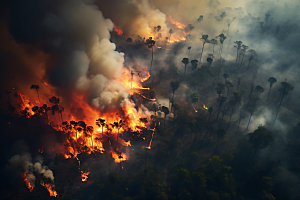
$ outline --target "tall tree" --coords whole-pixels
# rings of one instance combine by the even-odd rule
[[[236,58],[236,63],[238,63],[240,51],[242,46],[242,41],[237,41],[233,42],[235,43],[234,47],[237,49]]]
[[[183,58],[181,62],[183,63],[185,68],[184,71],[184,78],[186,75],[186,67],[189,62],[189,59],[187,58]]]
[[[202,58],[205,45],[208,41],[208,35],[204,34],[205,35],[202,35],[201,39],[203,43],[203,44],[200,57],[199,64],[201,64],[201,62]]]
[[[96,120],[96,125],[102,128],[102,138],[103,136],[103,129],[105,125],[106,127],[106,120],[102,118],[100,118]]]
[[[273,77],[270,77],[268,80],[269,84],[269,88],[268,97],[266,98],[269,98],[273,84],[277,82],[277,79]]]
[[[220,59],[222,59],[223,44],[226,38],[227,38],[222,32],[220,35],[219,33],[218,39],[219,37],[220,46],[219,53],[220,55]]]
[[[146,40],[145,45],[147,45],[148,48],[151,48],[152,53],[151,56],[151,62],[149,72],[151,76],[153,61],[153,51],[155,43],[155,41],[151,38],[153,37],[150,37]]]

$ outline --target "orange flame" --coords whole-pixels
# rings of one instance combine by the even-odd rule
[[[88,178],[88,176],[90,173],[91,172],[87,172],[81,171],[81,178],[82,182],[86,182]]]
[[[18,94],[21,100],[20,109],[21,111],[25,111],[26,112],[25,114],[27,118],[29,118],[35,114],[36,113],[32,111],[32,109],[34,106],[35,105],[31,103],[28,97],[27,97],[19,92]]]
[[[29,190],[31,193],[33,191],[34,187],[33,185],[30,181],[27,176],[27,174],[25,171],[23,177],[24,175],[24,181],[26,185],[26,186]]]
[[[45,184],[42,180],[40,183],[43,187],[45,187],[49,193],[50,196],[56,197],[57,195],[57,193],[50,184],[46,183]]]
[[[112,157],[114,158],[115,162],[116,163],[120,163],[127,160],[128,158],[128,156],[124,153],[119,154],[115,152],[112,152]]]
[[[203,108],[204,110],[208,110],[208,107],[204,104],[203,103]]]

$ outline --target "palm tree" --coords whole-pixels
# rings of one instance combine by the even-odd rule
[[[198,61],[199,60],[193,59],[195,60],[191,60],[192,68],[193,70],[197,69]]]
[[[117,136],[117,141],[118,143],[119,132],[120,128],[124,125],[124,121],[120,120],[119,122],[115,122],[113,123],[113,127],[117,128],[118,131]]]
[[[40,101],[39,92],[38,91],[40,87],[38,86],[40,85],[37,85],[33,84],[33,86],[32,84],[30,88],[33,89],[35,89],[38,97],[39,103]]]
[[[185,68],[184,73],[184,78],[186,74],[186,67],[189,62],[189,59],[187,58],[183,58],[181,62],[184,64]]]
[[[102,128],[102,138],[103,136],[103,129],[106,124],[106,120],[101,118],[100,118],[96,120],[96,125]]]
[[[269,88],[268,97],[266,98],[269,98],[273,84],[277,82],[277,79],[273,77],[270,77],[268,80],[269,84]]]
[[[222,33],[220,34],[219,34],[218,38],[219,36],[220,46],[220,51],[219,49],[220,58],[221,60],[222,56],[223,44],[225,40],[227,37]]]
[[[201,39],[203,42],[203,44],[200,57],[199,63],[201,64],[201,62],[202,58],[205,45],[208,40],[208,35],[204,35],[206,34],[202,35]]]
[[[290,84],[288,82],[284,81],[285,82],[281,82],[281,86],[279,90],[280,92],[280,100],[277,110],[274,121],[275,124],[279,111],[279,110],[282,104],[284,97],[292,90],[293,90],[294,87]]]
[[[152,65],[153,61],[153,49],[155,48],[153,48],[155,44],[155,41],[151,38],[153,37],[150,37],[146,40],[145,45],[147,45],[148,48],[151,48],[152,52],[151,61],[149,72],[151,76]]]
[[[233,43],[237,44],[233,46],[236,48],[237,48],[236,61],[237,64],[239,57],[239,53],[241,49],[242,43],[242,41],[236,41]]]

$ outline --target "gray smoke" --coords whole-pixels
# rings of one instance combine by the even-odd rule
[[[26,176],[33,187],[35,186],[36,178],[37,175],[49,181],[53,184],[54,184],[54,176],[52,170],[47,167],[47,166],[43,164],[43,162],[41,158],[37,158],[36,161],[33,162],[31,155],[28,153],[23,153],[19,155],[18,154],[11,157],[9,161],[9,162],[12,167],[13,168],[21,170],[26,173]]]

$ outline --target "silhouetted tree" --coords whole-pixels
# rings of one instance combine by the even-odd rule
[[[269,84],[269,88],[268,97],[269,98],[273,84],[277,82],[277,79],[273,77],[270,77],[268,80]]]
[[[118,131],[117,136],[117,143],[118,141],[119,133],[120,127],[121,129],[124,124],[124,122],[125,121],[121,120],[118,122],[114,122],[113,125],[114,128],[117,128]]]
[[[184,71],[184,78],[186,75],[186,67],[189,62],[189,59],[187,58],[183,58],[181,62],[183,63],[185,68]]]
[[[153,48],[155,44],[155,41],[151,38],[153,37],[149,37],[146,41],[145,46],[146,44],[149,49],[150,47],[152,52],[151,57],[151,62],[149,71],[150,75],[151,75],[153,60],[153,49],[155,48]]]
[[[106,127],[106,120],[101,118],[100,118],[96,120],[96,125],[102,128],[102,138],[103,136],[103,129],[105,125]]]
[[[220,51],[219,49],[220,58],[222,58],[222,56],[223,44],[225,40],[227,37],[222,33],[220,34],[219,34],[218,38],[219,36],[220,46]]]
[[[241,51],[242,41],[236,41],[233,43],[235,43],[234,47],[237,48],[236,61],[236,63],[238,63],[239,55],[240,49]]]
[[[207,43],[208,39],[208,35],[204,35],[206,34],[202,35],[201,39],[203,42],[203,44],[200,57],[199,64],[201,64],[201,62],[202,58],[205,45]]]

